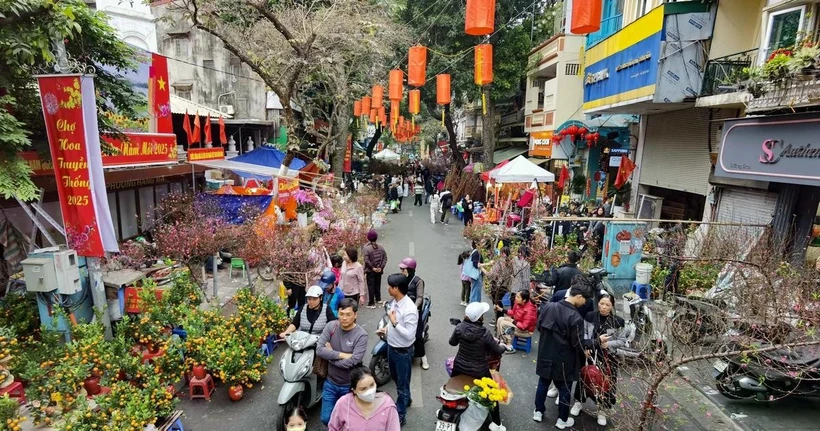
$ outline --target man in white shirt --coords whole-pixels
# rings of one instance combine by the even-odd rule
[[[388,293],[393,299],[389,305],[389,317],[391,325],[381,330],[386,336],[388,347],[388,362],[391,378],[396,382],[397,390],[396,403],[401,425],[405,425],[407,408],[412,402],[410,395],[410,383],[413,354],[413,347],[415,342],[418,323],[418,310],[413,300],[407,296],[409,281],[403,274],[393,274],[388,277]]]

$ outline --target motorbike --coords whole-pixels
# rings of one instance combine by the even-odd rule
[[[386,336],[379,335],[380,339],[373,348],[371,354],[372,356],[369,365],[375,381],[378,386],[382,386],[388,383],[391,379],[387,357],[387,350],[388,346]],[[425,294],[418,324],[423,328],[422,338],[425,343],[429,340],[429,321],[431,314],[431,298],[429,294]],[[377,332],[390,325],[389,315],[389,302],[384,305],[385,312],[377,326]],[[414,353],[414,357],[421,357],[415,355]]]
[[[319,337],[302,331],[297,331],[287,335],[283,340],[288,347],[280,359],[279,368],[284,381],[278,396],[278,403],[286,413],[298,406],[302,406],[307,409],[315,405],[321,401],[322,393],[322,388],[317,375],[313,373],[314,360],[316,355],[316,349]]]
[[[806,346],[794,348],[775,350],[742,356],[722,357],[713,363],[712,375],[715,379],[717,391],[728,399],[754,399],[764,401],[795,395],[800,396],[820,396],[820,349],[816,346]],[[744,346],[730,345],[729,351],[745,350]],[[761,344],[758,349],[766,348],[770,344]]]
[[[440,389],[440,393],[436,398],[441,404],[441,408],[437,409],[436,414],[437,421],[435,431],[456,431],[460,423],[461,416],[469,405],[469,401],[467,397],[467,393],[464,389],[465,386],[472,386],[473,382],[476,378],[472,376],[462,375],[458,375],[449,379]],[[500,370],[501,355],[488,354],[487,358],[489,366],[491,370]],[[450,323],[455,326],[459,324],[461,320],[454,318],[450,318]],[[448,367],[448,374],[451,372]]]

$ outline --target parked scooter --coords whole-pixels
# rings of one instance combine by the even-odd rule
[[[731,399],[755,399],[763,401],[794,395],[801,396],[820,396],[820,349],[815,345],[795,348],[775,350],[757,354],[749,354],[744,357],[738,356],[726,357],[716,360],[713,366],[712,374],[716,381],[716,388],[721,395]],[[742,346],[730,345],[729,351],[745,350]],[[766,348],[769,344],[761,344],[758,349]]]
[[[382,386],[388,383],[391,379],[387,357],[387,351],[388,345],[385,336],[380,335],[380,339],[373,348],[371,354],[372,356],[369,365],[375,381],[378,386]],[[423,325],[423,331],[422,336],[425,343],[429,340],[429,319],[431,315],[431,298],[429,294],[425,294],[421,312],[419,319],[419,325]],[[389,312],[389,301],[384,306],[385,313],[380,320],[377,326],[377,332],[389,325],[390,321],[388,316]]]
[[[284,381],[278,396],[278,403],[286,413],[298,406],[309,408],[315,405],[321,400],[322,388],[317,376],[313,372],[314,360],[316,356],[316,349],[319,337],[302,331],[297,331],[285,336],[284,341],[288,346],[280,361],[279,368]]]

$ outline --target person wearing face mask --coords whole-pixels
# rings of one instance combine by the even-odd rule
[[[278,428],[278,431],[305,431],[307,428],[307,416],[302,406],[297,406],[284,414]]]
[[[328,431],[339,431],[356,430],[367,431],[372,430],[397,431],[401,429],[398,413],[395,403],[389,395],[383,392],[377,391],[377,386],[369,368],[360,364],[350,371],[351,392],[345,395],[338,400],[332,414],[328,427]]]

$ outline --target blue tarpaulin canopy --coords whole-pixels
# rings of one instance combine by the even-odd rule
[[[268,195],[260,196],[232,195],[215,195],[202,193],[197,195],[197,199],[203,202],[216,204],[222,209],[225,220],[232,224],[242,224],[245,220],[245,215],[249,213],[244,209],[247,207],[256,208],[260,211],[265,211],[271,203],[273,196]]]
[[[247,171],[242,171],[235,163],[244,163],[278,169],[281,165],[286,155],[285,153],[271,146],[263,145],[254,150],[227,160],[233,162],[233,166],[237,166],[233,171],[238,175],[245,178],[253,178],[261,180],[266,180],[271,177]],[[305,167],[306,163],[298,158],[294,158],[288,167],[292,170],[299,170]]]

